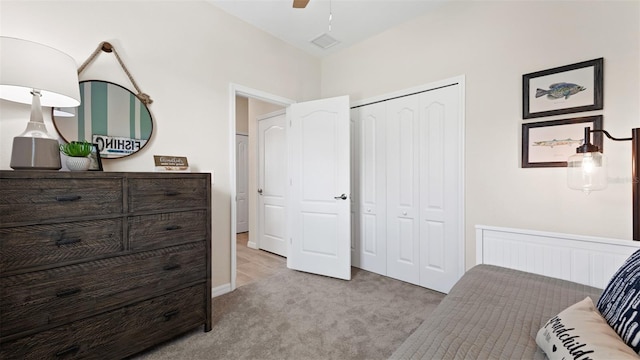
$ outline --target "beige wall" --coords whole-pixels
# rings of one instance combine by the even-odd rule
[[[249,131],[249,99],[245,97],[240,96],[236,96],[235,100],[236,108],[236,133],[241,134],[248,135]]]
[[[149,106],[154,120],[154,132],[148,145],[138,154],[119,160],[104,160],[105,171],[152,171],[153,154],[176,154],[187,156],[194,171],[213,172],[213,284],[217,286],[230,283],[230,149],[235,143],[230,144],[229,95],[230,82],[299,101],[318,97],[320,89],[320,61],[202,1],[4,1],[0,2],[0,34],[35,41],[51,46],[69,54],[80,64],[91,54],[101,41],[108,40],[113,44],[142,90],[155,101]],[[12,137],[23,131],[29,114],[29,106],[2,101],[0,105],[0,169],[9,169]],[[81,79],[107,80],[132,88],[112,54],[102,54],[82,74]]]
[[[520,167],[520,144],[522,117],[521,93],[523,74],[601,57],[605,58],[604,79],[604,110],[600,111],[542,118],[536,121],[604,114],[604,126],[615,136],[626,137],[631,136],[631,127],[640,127],[640,1],[603,2],[593,1],[563,2],[557,1],[513,2],[448,2],[431,13],[387,31],[322,60],[322,97],[350,94],[352,100],[359,100],[462,74],[466,75],[466,193],[466,265],[475,264],[474,225],[480,224],[591,235],[631,240],[631,144],[605,141],[605,152],[610,160],[610,184],[607,190],[587,195],[566,188],[565,168],[524,169]]]
[[[0,1],[0,34],[37,41],[69,53],[80,65],[104,39],[113,43],[143,91],[155,100],[150,109],[155,122],[154,133],[146,149],[125,159],[104,161],[106,171],[150,171],[154,153],[187,155],[195,171],[213,172],[213,264],[214,286],[230,283],[230,162],[229,83],[234,83],[299,101],[348,94],[354,101],[462,74],[466,74],[466,218],[467,266],[474,262],[474,224],[516,227],[629,239],[631,235],[630,184],[630,144],[605,142],[605,150],[611,161],[610,177],[614,180],[606,191],[587,196],[567,189],[564,169],[520,169],[521,74],[600,57],[605,57],[605,105],[603,111],[545,118],[552,119],[603,113],[606,128],[615,136],[628,136],[631,127],[640,126],[640,3],[636,1],[598,2],[516,2],[460,1],[447,3],[432,12],[320,61],[201,1],[130,1],[124,2],[6,1]],[[9,169],[11,138],[24,130],[29,107],[0,100],[0,169]],[[81,79],[107,80],[131,88],[128,81],[112,55],[104,54],[82,74]]]

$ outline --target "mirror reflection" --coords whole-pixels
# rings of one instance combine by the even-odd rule
[[[147,107],[129,90],[119,85],[108,82],[91,80],[80,82],[81,105],[76,108],[54,108],[52,115],[54,126],[62,138],[68,142],[85,140],[97,144],[101,158],[118,158],[130,155],[138,151],[144,147],[152,134],[153,124],[151,115]]]

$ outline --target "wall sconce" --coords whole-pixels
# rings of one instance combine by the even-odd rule
[[[0,98],[19,103],[31,104],[31,115],[25,131],[14,138],[13,143],[10,167],[16,170],[57,170],[61,168],[59,144],[56,138],[48,133],[43,120],[42,106],[77,107],[80,103],[80,95],[76,64],[73,58],[53,48],[33,42],[9,37],[0,37]]]
[[[586,126],[584,133],[584,144],[576,149],[576,154],[571,156],[568,160],[567,184],[571,189],[580,190],[588,194],[592,191],[603,190],[607,185],[606,157],[599,152],[599,148],[591,143],[590,136],[591,132],[602,132],[610,139],[616,141],[632,141],[632,204],[633,240],[640,241],[640,156],[640,128],[636,128],[632,129],[632,138],[614,138],[606,130],[592,130]]]

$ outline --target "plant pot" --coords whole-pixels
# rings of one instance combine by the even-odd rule
[[[91,160],[87,157],[67,157],[66,162],[67,167],[71,171],[84,171],[88,170]]]

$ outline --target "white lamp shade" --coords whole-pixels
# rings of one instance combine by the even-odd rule
[[[60,51],[44,45],[25,40],[7,37],[0,37],[0,98],[20,103],[31,104],[33,96],[30,92],[34,89],[41,91],[40,101],[42,106],[77,107],[80,103],[80,96],[77,72],[77,66],[74,59],[68,55]]]
[[[578,153],[572,156],[568,159],[567,174],[567,184],[569,188],[576,190],[580,190],[588,194],[592,191],[602,190],[607,187],[607,171],[606,166],[607,160],[605,156],[598,152],[589,152],[585,153]]]
[[[76,108],[66,108],[54,107],[53,110],[53,116],[56,117],[75,117],[76,115],[76,111],[75,113]]]

